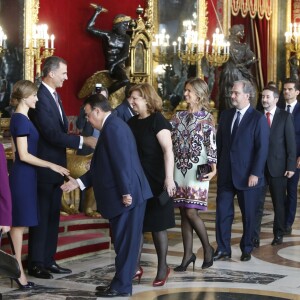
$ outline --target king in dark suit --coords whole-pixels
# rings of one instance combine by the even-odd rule
[[[111,109],[108,100],[102,95],[96,94],[91,96],[86,100],[84,109],[88,120],[94,128],[99,129],[101,132],[91,163],[90,170],[76,181],[72,178],[61,187],[64,191],[68,192],[79,186],[83,189],[90,186],[93,186],[98,209],[103,217],[109,219],[116,254],[115,263],[116,273],[108,287],[97,286],[96,296],[103,297],[131,296],[132,292],[132,280],[135,274],[142,231],[146,200],[152,197],[151,190],[140,163],[134,136],[126,123],[114,114],[111,114]]]
[[[231,93],[232,103],[235,108],[229,109],[222,112],[219,123],[217,134],[217,175],[216,224],[216,238],[218,246],[214,256],[214,260],[223,259],[227,259],[231,257],[231,247],[230,243],[231,235],[231,229],[234,216],[234,196],[237,195],[239,205],[242,213],[243,229],[243,234],[240,243],[240,248],[242,252],[241,261],[246,261],[251,259],[251,252],[253,248],[252,242],[252,238],[255,222],[255,213],[259,196],[264,185],[264,170],[268,152],[269,127],[266,118],[259,112],[250,106],[250,100],[256,94],[252,85],[249,81],[242,80],[234,82]]]
[[[37,94],[39,100],[36,105],[36,109],[29,112],[30,117],[39,132],[40,136],[38,144],[38,157],[40,158],[62,166],[66,166],[66,148],[70,148],[77,149],[82,147],[83,143],[95,148],[96,138],[77,136],[68,134],[68,121],[59,96],[55,89],[62,87],[64,81],[68,79],[67,74],[67,62],[61,58],[54,56],[46,58],[43,68],[43,75],[44,77]],[[56,264],[54,257],[57,247],[59,222],[62,192],[60,186],[63,182],[64,178],[59,174],[47,168],[38,168],[38,196],[39,218],[39,225],[35,227],[30,227],[29,234],[28,270],[29,275],[39,278],[49,279],[53,276],[49,273],[71,273],[71,270],[62,268]]]
[[[281,244],[283,239],[283,235],[285,230],[285,205],[287,189],[287,182],[294,174],[296,167],[296,145],[295,134],[292,115],[286,111],[280,109],[276,107],[279,97],[279,93],[276,87],[265,87],[262,93],[262,104],[270,129],[269,149],[266,167],[266,175],[273,204],[274,210],[274,217],[273,230],[274,238],[272,242],[273,246]],[[260,218],[261,223],[261,214],[257,214]],[[257,211],[261,211],[260,207]]]

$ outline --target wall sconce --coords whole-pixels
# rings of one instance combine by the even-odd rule
[[[31,37],[26,36],[26,42],[25,47],[26,55],[31,57],[34,61],[36,68],[36,75],[37,77],[41,76],[41,65],[43,60],[50,56],[54,55],[54,43],[55,37],[53,34],[49,35],[48,32],[48,24],[42,24],[40,25],[34,25],[32,35]],[[50,46],[49,44],[50,41]]]
[[[0,27],[0,56],[2,57],[5,53],[7,49],[7,45],[6,40],[7,42],[7,37],[3,30],[1,26]]]

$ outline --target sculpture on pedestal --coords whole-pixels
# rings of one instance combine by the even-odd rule
[[[241,25],[234,25],[229,29],[230,33],[228,40],[230,43],[230,57],[228,61],[224,64],[220,75],[219,88],[219,112],[223,111],[224,109],[232,107],[231,100],[231,89],[234,81],[243,79],[248,80],[255,86],[256,86],[254,78],[251,72],[250,68],[257,60],[254,54],[247,43],[242,43],[241,41],[244,36],[244,26],[240,24]]]

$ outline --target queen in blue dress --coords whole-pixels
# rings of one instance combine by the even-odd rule
[[[13,88],[12,97],[18,101],[18,105],[15,112],[11,117],[10,130],[13,140],[14,158],[14,162],[10,173],[9,180],[12,197],[12,222],[11,235],[15,247],[16,255],[21,270],[21,274],[20,278],[14,278],[20,289],[28,289],[33,287],[34,283],[27,281],[22,265],[21,255],[24,228],[38,225],[37,188],[37,180],[36,167],[44,167],[49,168],[63,175],[70,175],[68,170],[60,166],[47,161],[42,160],[36,157],[37,151],[37,147],[39,136],[38,131],[28,117],[28,111],[30,108],[34,109],[37,101],[37,88],[35,84],[27,80],[21,80],[16,83]]]

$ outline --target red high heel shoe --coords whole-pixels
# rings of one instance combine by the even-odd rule
[[[136,272],[133,278],[133,279],[138,278],[138,284],[140,284],[140,281],[143,274],[143,269],[144,268],[140,267],[139,268]]]
[[[168,267],[166,275],[164,279],[163,280],[159,280],[155,279],[153,282],[153,287],[163,286],[166,282],[170,273],[170,268]]]

